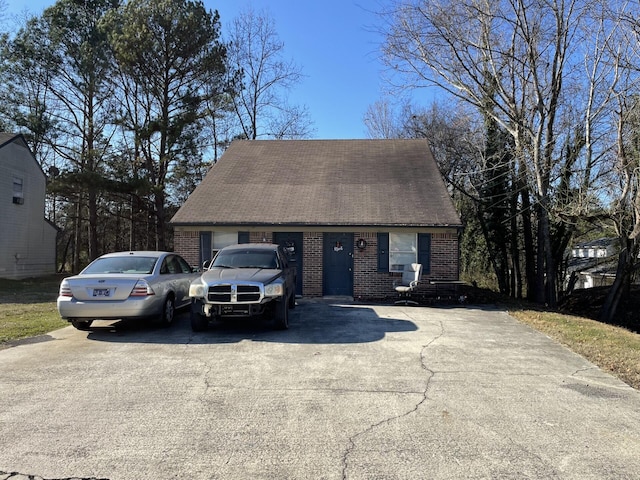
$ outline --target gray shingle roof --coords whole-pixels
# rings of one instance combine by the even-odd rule
[[[371,226],[461,226],[460,218],[455,210],[426,140],[254,140],[250,141],[234,141],[171,220],[174,225],[257,225],[344,226],[348,225]]]

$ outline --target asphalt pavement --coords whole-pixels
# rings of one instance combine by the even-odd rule
[[[96,322],[89,333],[68,327],[0,350],[0,480],[107,479],[111,480],[172,479],[368,479],[640,479],[640,393],[575,354],[496,308],[465,306],[435,308],[352,304],[348,302],[300,300],[290,316],[290,330],[278,331],[254,320],[218,325],[204,333],[192,333],[185,313],[171,329],[121,322]]]

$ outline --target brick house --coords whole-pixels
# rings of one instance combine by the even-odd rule
[[[427,295],[433,287],[428,280],[457,280],[459,271],[459,232],[462,226],[426,140],[270,140],[234,141],[228,149],[173,217],[175,251],[193,264],[201,264],[212,257],[218,249],[230,244],[253,242],[271,242],[286,245],[294,254],[298,271],[297,293],[306,297],[345,296],[361,299],[379,299],[395,296],[394,283],[398,281],[404,264],[418,262],[424,264],[420,292]]]

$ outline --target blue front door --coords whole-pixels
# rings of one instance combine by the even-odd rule
[[[349,296],[353,296],[353,248],[354,238],[352,233],[324,233],[323,262],[323,295]]]

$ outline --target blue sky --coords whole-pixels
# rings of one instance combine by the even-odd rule
[[[305,77],[302,81],[290,94],[288,103],[307,106],[315,128],[315,138],[332,139],[366,138],[366,130],[362,119],[368,107],[383,96],[382,66],[378,60],[381,38],[371,29],[379,20],[373,11],[384,1],[356,0],[205,0],[206,8],[218,10],[224,31],[225,25],[241,11],[250,6],[257,11],[266,10],[275,21],[278,33],[285,46],[285,54],[300,66]],[[55,0],[4,0],[8,16],[25,11],[38,14],[45,8],[53,4]]]

